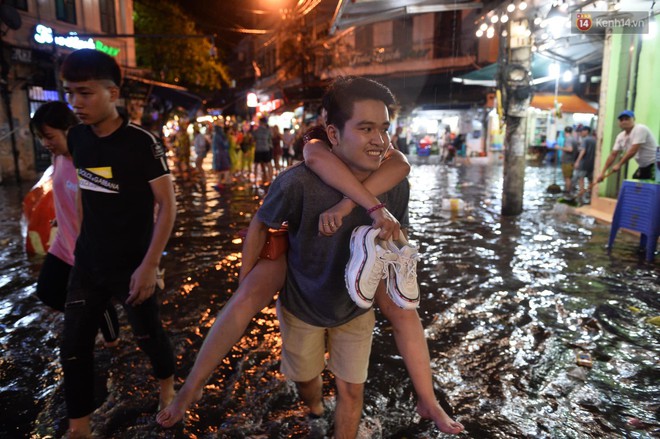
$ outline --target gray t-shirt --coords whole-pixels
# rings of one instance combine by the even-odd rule
[[[577,150],[578,142],[572,134],[567,134],[565,140],[564,147],[572,147],[572,152],[562,151],[561,163],[574,163],[577,157]]]
[[[353,229],[358,226],[372,224],[372,220],[363,208],[357,207],[345,218],[339,230],[331,237],[321,236],[318,231],[319,215],[343,199],[341,193],[327,185],[302,162],[282,172],[270,187],[269,192],[257,214],[257,218],[272,228],[278,228],[284,221],[288,222],[289,240],[287,277],[284,290],[280,294],[281,303],[294,315],[309,324],[321,327],[335,327],[347,322],[367,311],[356,306],[347,292],[344,277],[345,268],[350,256],[349,242]],[[404,228],[408,226],[409,183],[405,179],[393,189],[379,197]]]
[[[272,137],[269,128],[263,125],[259,125],[259,127],[254,131],[253,135],[255,142],[255,151],[260,152],[264,152],[272,150]]]
[[[585,171],[589,173],[593,172],[594,166],[596,145],[596,141],[594,137],[590,135],[582,138],[581,146],[580,144],[578,151],[585,149],[585,153],[580,162],[579,169]]]

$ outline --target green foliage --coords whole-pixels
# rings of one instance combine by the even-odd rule
[[[211,54],[213,48],[208,38],[186,38],[165,37],[161,38],[136,38],[136,54],[138,66],[149,68],[153,71],[157,80],[179,84],[198,91],[220,89],[223,81],[227,83],[230,79],[227,68]],[[135,0],[134,5],[134,25],[136,34],[163,35],[203,35],[197,31],[193,21],[180,7],[165,0]]]

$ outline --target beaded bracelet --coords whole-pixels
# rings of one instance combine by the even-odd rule
[[[367,214],[370,214],[382,208],[386,207],[386,204],[384,203],[380,203],[372,207],[367,210]]]

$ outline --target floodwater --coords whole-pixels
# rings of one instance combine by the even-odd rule
[[[502,168],[500,164],[448,167],[417,159],[412,171],[411,236],[423,255],[417,271],[423,295],[420,312],[429,342],[437,396],[452,408],[454,416],[466,426],[465,438],[660,438],[660,329],[647,320],[660,314],[660,263],[646,263],[635,253],[639,238],[619,232],[611,256],[605,251],[610,227],[553,208],[556,197],[544,191],[552,181],[553,169],[527,167],[524,214],[514,218],[500,217]],[[208,382],[202,401],[190,411],[186,423],[165,431],[154,422],[158,394],[145,356],[137,350],[122,314],[122,344],[113,350],[97,345],[98,369],[106,371],[109,396],[93,417],[94,429],[101,438],[286,438],[323,437],[328,422],[308,423],[294,389],[278,371],[279,333],[273,307],[268,307],[254,319],[246,334]],[[25,258],[19,224],[20,200],[28,187],[2,186],[0,192],[0,438],[60,438],[66,426],[58,353],[62,316],[48,312],[33,296],[40,258]],[[189,369],[214,316],[235,290],[241,253],[235,232],[246,226],[264,194],[261,189],[239,185],[220,194],[209,188],[205,197],[195,188],[176,188],[179,203],[176,227],[162,262],[166,270],[166,289],[161,294],[163,319],[176,350],[179,382]],[[444,438],[430,422],[415,415],[415,396],[387,321],[379,317],[365,396],[363,438]],[[439,209],[444,198],[462,198],[470,210],[454,218]],[[576,353],[589,353],[594,363],[592,368],[576,366]],[[326,378],[326,399],[332,408],[334,391]]]

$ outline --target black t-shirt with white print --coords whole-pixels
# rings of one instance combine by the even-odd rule
[[[122,126],[108,136],[98,137],[88,125],[79,125],[70,129],[68,135],[68,144],[78,175],[78,180],[83,212],[81,228],[75,251],[75,266],[95,274],[130,273],[141,263],[151,241],[154,221],[154,198],[149,182],[169,174],[164,149],[158,138],[143,128],[124,119]]]

